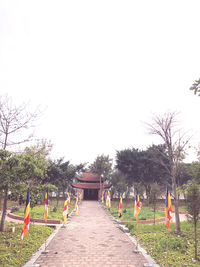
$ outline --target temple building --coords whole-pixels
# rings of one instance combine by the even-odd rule
[[[111,186],[110,184],[105,184],[105,179],[104,179],[98,174],[91,173],[87,172],[83,172],[81,177],[77,177],[78,182],[73,184],[72,183],[73,188],[79,190],[83,190],[83,199],[86,200],[96,200],[101,199],[100,192],[100,191],[103,192],[104,190],[108,190]],[[101,191],[100,189],[101,187]]]

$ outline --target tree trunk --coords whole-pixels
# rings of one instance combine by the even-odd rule
[[[179,233],[181,232],[180,224],[179,211],[179,203],[176,190],[176,183],[174,175],[172,178],[172,182],[174,197],[175,214],[176,228],[176,232]]]
[[[58,191],[56,196],[57,202],[56,206],[58,207],[59,200],[60,192],[61,191]]]
[[[1,210],[2,198],[1,194],[0,197],[0,212]]]
[[[195,260],[197,260],[197,222],[194,218],[194,233],[195,237],[194,235],[195,238],[194,239],[195,253]]]
[[[6,187],[5,190],[3,207],[1,220],[0,231],[3,232],[5,227],[5,221],[7,209],[8,192],[8,187]]]
[[[155,224],[155,217],[156,207],[156,203],[154,201],[154,226]]]

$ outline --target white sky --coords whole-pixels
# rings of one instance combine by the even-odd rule
[[[177,1],[145,0],[141,1],[95,0],[74,1],[60,0],[52,1],[48,0],[32,1],[0,0],[0,94],[7,94],[13,97],[15,103],[31,100],[33,106],[40,104],[46,110],[36,130],[37,136],[51,140],[54,145],[51,157],[58,158],[64,156],[66,160],[70,160],[74,163],[91,162],[100,154],[115,156],[115,151],[127,148],[145,148],[153,143],[162,143],[153,136],[148,135],[144,122],[151,122],[152,113],[161,114],[167,111],[180,111],[181,127],[195,134],[191,145],[197,145],[200,138],[200,125],[199,121],[200,97],[195,96],[188,89],[196,79],[200,78],[200,36],[199,32],[200,22],[200,1]],[[190,160],[194,158],[191,150]]]

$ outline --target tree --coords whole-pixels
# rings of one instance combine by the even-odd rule
[[[119,193],[118,194],[118,197],[120,197],[120,193],[122,193],[126,192],[128,188],[127,189],[126,179],[125,175],[121,172],[119,170],[115,170],[111,175],[111,185],[112,183],[111,193],[112,197],[115,192]]]
[[[148,201],[151,189],[151,183],[158,182],[162,182],[166,177],[166,171],[162,165],[158,163],[161,158],[164,162],[163,154],[165,154],[165,148],[162,144],[157,146],[153,145],[146,150],[139,150],[134,148],[130,149],[126,149],[121,151],[117,151],[116,164],[117,169],[126,175],[127,185],[132,186],[134,182],[141,183],[145,188]],[[157,151],[162,152],[161,154]]]
[[[16,173],[16,169],[18,166],[18,157],[12,153],[9,152],[5,150],[0,150],[0,178],[1,190],[2,190],[4,194],[4,198],[2,214],[1,219],[0,231],[4,231],[5,218],[6,216],[7,207],[8,193],[9,191],[16,182],[19,181],[19,177],[17,177]]]
[[[195,80],[195,81],[191,87],[190,86],[190,90],[193,90],[195,95],[196,94],[198,93],[199,97],[200,95],[200,78],[199,80]]]
[[[191,181],[189,181],[185,187],[185,191],[187,202],[187,207],[189,215],[189,219],[191,219],[194,225],[194,238],[195,256],[195,260],[197,260],[197,224],[199,220],[200,216],[200,204],[199,206],[200,200],[200,185],[198,184],[193,180]]]
[[[26,142],[30,140],[32,135],[27,130],[31,128],[36,119],[39,115],[39,111],[32,113],[27,111],[28,104],[24,104],[17,106],[13,104],[12,99],[7,96],[1,96],[0,99],[0,144],[3,150],[7,150],[11,147],[16,149],[16,146]],[[6,178],[8,182],[6,186],[2,188],[2,192],[4,195],[4,200],[2,216],[1,221],[1,227],[0,231],[4,231],[4,224],[7,206],[7,202],[9,183],[11,175],[10,172]],[[11,163],[11,158],[14,158],[13,154],[9,155],[7,151],[6,154],[1,167],[3,168]],[[10,170],[14,167],[12,166]]]
[[[7,149],[8,151],[8,147],[13,147],[17,145],[19,145],[25,142],[30,141],[32,134],[31,135],[29,131],[26,131],[31,128],[38,117],[40,113],[41,112],[36,111],[32,113],[27,111],[28,104],[22,104],[18,106],[14,105],[11,98],[7,96],[0,96],[0,144],[2,145],[2,149]]]
[[[95,160],[89,167],[89,170],[94,173],[96,173],[100,175],[100,197],[102,194],[102,189],[101,185],[102,181],[102,177],[105,181],[105,179],[110,179],[110,176],[112,172],[112,158],[111,160],[107,154],[107,156],[103,155],[99,155]]]
[[[194,179],[196,183],[200,184],[200,162],[198,161],[196,162],[192,162],[192,164],[190,166],[191,171],[193,179]]]
[[[126,149],[119,151],[117,151],[116,160],[116,168],[126,175],[129,186],[131,186],[135,179],[137,182],[139,175],[139,168],[138,164],[139,160],[139,150],[134,148],[130,149]]]
[[[150,134],[154,134],[159,136],[163,141],[166,148],[166,153],[167,159],[169,164],[167,164],[162,160],[160,160],[160,164],[163,165],[171,178],[174,200],[175,208],[176,230],[179,234],[181,230],[180,227],[179,208],[177,190],[177,178],[179,167],[181,162],[184,158],[185,152],[185,148],[190,139],[184,140],[184,134],[180,135],[180,130],[176,129],[177,123],[176,119],[177,113],[167,113],[162,116],[154,116],[152,124],[147,124],[149,129]]]
[[[151,185],[150,200],[151,205],[152,203],[154,214],[154,226],[155,224],[155,217],[156,207],[158,196],[160,192],[160,186],[156,183],[155,183]]]
[[[111,160],[107,154],[107,156],[103,155],[99,155],[95,160],[89,167],[89,170],[94,173],[96,173],[103,176],[103,177],[108,178],[112,172],[112,158]]]
[[[49,165],[47,171],[47,176],[43,182],[46,183],[50,183],[56,186],[58,190],[57,191],[57,206],[58,204],[59,196],[62,191],[63,196],[67,190],[68,191],[70,188],[74,178],[76,177],[77,173],[81,171],[84,168],[85,164],[82,164],[74,165],[69,162],[71,161],[66,161],[65,163],[63,158],[62,158],[55,161],[49,161]]]

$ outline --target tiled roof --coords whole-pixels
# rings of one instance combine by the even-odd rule
[[[100,189],[100,184],[96,183],[79,183],[77,184],[72,184],[73,187],[81,189]],[[103,185],[102,183],[102,189],[107,189],[111,187],[111,185]]]
[[[100,175],[98,174],[91,173],[87,172],[83,172],[82,175],[82,177],[78,177],[76,178],[80,181],[86,181],[93,182],[91,181],[98,182],[100,181]]]

